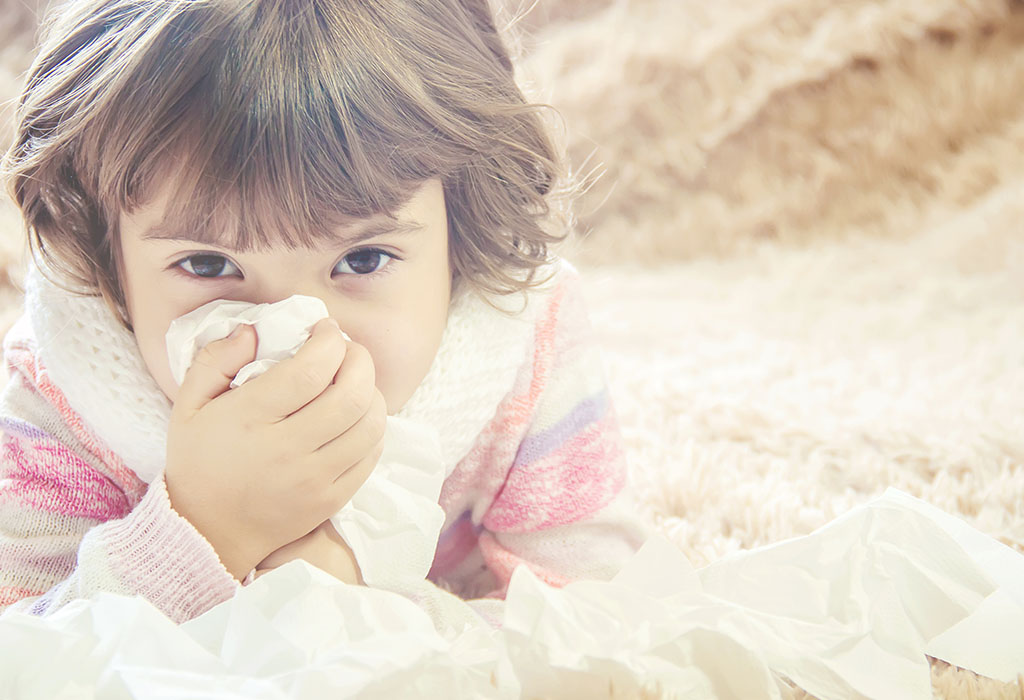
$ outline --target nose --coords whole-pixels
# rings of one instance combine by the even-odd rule
[[[288,298],[294,295],[300,295],[316,297],[326,302],[326,296],[324,287],[312,274],[288,274],[280,269],[271,275],[252,275],[249,279],[249,283],[242,292],[245,301],[258,304],[263,303],[274,303]]]
[[[276,284],[270,287],[260,287],[259,289],[245,295],[244,301],[256,304],[273,303],[285,300],[295,295],[299,295],[315,297],[325,301],[323,291],[307,286]]]
[[[244,272],[242,284],[235,288],[235,299],[255,304],[279,302],[294,295],[302,295],[316,297],[326,302],[330,292],[330,278],[324,274],[324,253],[276,247],[270,250],[251,254],[241,261]]]

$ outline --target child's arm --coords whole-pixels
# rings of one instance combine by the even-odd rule
[[[177,622],[194,617],[233,594],[238,583],[222,565],[213,549],[193,527],[172,511],[161,479],[148,488],[121,465],[102,463],[95,445],[84,445],[46,410],[47,405],[15,374],[4,392],[4,432],[0,446],[0,611],[11,606],[37,614],[52,612],[70,601],[101,591],[143,596]],[[29,409],[20,412],[22,419],[11,416],[12,405]]]
[[[18,607],[42,614],[97,591],[143,596],[175,620],[186,620],[232,595],[240,579],[274,547],[269,545],[250,560],[233,558],[235,566],[225,566],[224,552],[245,554],[250,545],[216,547],[207,532],[200,533],[195,520],[183,518],[168,488],[172,465],[181,485],[193,471],[213,477],[230,457],[207,447],[238,444],[212,427],[205,436],[192,413],[184,417],[185,449],[176,451],[174,464],[168,463],[167,479],[159,479],[148,488],[114,454],[89,433],[34,355],[31,339],[4,343],[10,376],[0,410],[4,431],[0,461],[0,608],[21,600]],[[263,510],[254,505],[248,520],[287,517],[291,511],[272,502]],[[343,477],[332,479],[336,488],[356,489],[366,475],[349,468]],[[368,431],[345,443],[362,455],[378,438]],[[345,462],[332,453],[323,457],[332,478]],[[302,469],[283,470],[274,462],[269,470],[297,479],[307,475]],[[252,493],[242,489],[243,477],[226,482],[239,498]],[[214,498],[208,510],[224,514],[223,499]],[[334,500],[325,504],[323,518],[339,506]],[[256,471],[254,460],[241,459],[241,467]],[[302,370],[295,362],[276,373]],[[197,490],[211,498],[201,482]],[[223,410],[244,423],[229,407]],[[307,507],[305,517],[317,518]],[[265,481],[252,475],[259,486]]]
[[[442,568],[451,568],[453,586],[472,595],[502,595],[516,565],[525,564],[541,578],[556,586],[582,578],[609,579],[644,541],[650,531],[631,499],[622,443],[605,383],[600,357],[592,343],[575,270],[560,271],[553,290],[536,322],[534,348],[529,366],[523,367],[512,394],[503,401],[494,419],[456,471],[443,497],[449,504],[461,500],[458,483],[489,484],[473,507],[470,519],[449,529],[472,530],[479,549],[458,563],[440,553],[433,573],[448,579]],[[465,541],[465,536],[452,532],[442,537],[442,551],[445,541]]]
[[[8,377],[0,402],[0,611],[12,607],[44,615],[75,599],[101,591],[144,596],[175,621],[189,619],[233,595],[238,583],[221,564],[213,548],[191,525],[172,510],[162,479],[148,486],[89,432],[38,360],[30,333],[20,321],[4,340],[4,355]]]

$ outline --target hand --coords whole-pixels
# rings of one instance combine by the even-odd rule
[[[179,390],[170,418],[165,479],[172,507],[195,526],[214,548],[229,571],[240,580],[270,553],[312,532],[345,504],[368,477],[380,456],[386,419],[385,401],[374,385],[373,361],[363,346],[345,341],[335,321],[326,318],[315,326],[309,340],[292,356],[236,389],[227,390],[237,370],[255,358],[256,332],[245,324],[228,338],[209,344],[197,355]]]
[[[331,574],[343,582],[351,584],[362,584],[361,575],[353,553],[329,520],[303,537],[278,549],[257,565],[255,576],[258,577],[292,560],[302,559]]]

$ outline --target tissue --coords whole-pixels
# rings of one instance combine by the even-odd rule
[[[181,385],[188,368],[205,345],[227,336],[240,324],[253,325],[258,337],[256,359],[240,369],[230,386],[234,388],[257,376],[276,363],[294,355],[310,336],[314,324],[330,315],[323,301],[315,297],[295,295],[284,300],[271,304],[253,304],[239,301],[215,300],[173,321],[166,334],[166,343],[171,372],[176,384]]]
[[[277,568],[202,615],[177,627],[143,599],[104,594],[72,603],[43,618],[11,610],[0,617],[0,675],[13,698],[171,698],[319,700],[326,697],[393,698],[471,697],[475,698],[676,697],[724,700],[777,699],[794,695],[780,692],[775,678],[785,678],[822,700],[885,698],[928,700],[933,697],[927,656],[941,638],[947,662],[1009,682],[1016,679],[1024,657],[1007,654],[1021,638],[1024,557],[951,516],[892,489],[811,534],[736,554],[696,571],[676,545],[656,534],[611,581],[579,581],[555,589],[521,566],[512,575],[499,630],[472,616],[471,603],[445,594],[443,617],[466,621],[442,632],[425,606],[409,596],[345,584],[299,560]],[[1004,669],[985,666],[994,658]],[[441,590],[427,600],[438,603]]]
[[[445,514],[438,503],[445,470],[437,428],[416,421],[388,416],[381,458],[371,475],[353,497],[330,521],[352,550],[366,585],[387,589],[404,587],[407,583],[424,580],[432,563]],[[252,324],[258,335],[257,360],[242,367],[230,385],[234,388],[263,372],[272,365],[291,356],[307,341],[316,322],[329,315],[323,300],[299,294],[269,305],[223,300],[215,300],[173,321],[165,337],[173,377],[180,384],[199,351],[207,344],[227,336],[238,324]]]

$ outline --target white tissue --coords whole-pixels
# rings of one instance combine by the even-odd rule
[[[382,456],[368,479],[352,499],[330,520],[354,553],[364,582],[371,586],[387,588],[425,579],[432,562],[444,516],[438,501],[445,470],[436,428],[409,419],[390,416],[387,422]],[[244,366],[230,384],[235,387],[256,376],[274,364],[295,354],[308,339],[316,322],[328,315],[325,304],[318,298],[296,295],[277,303],[255,305],[243,302],[218,300],[205,305],[173,321],[165,338],[174,379],[180,383],[192,361],[206,344],[227,336],[238,325],[244,323],[254,326],[258,337],[257,360]]]
[[[362,579],[368,586],[391,588],[403,580],[425,578],[432,564],[438,538],[445,519],[444,513],[438,503],[444,472],[440,443],[435,428],[403,418],[389,417],[385,433],[384,450],[377,466],[363,486],[331,521],[351,549],[361,567]],[[371,562],[373,567],[363,566],[363,562]]]
[[[295,295],[273,304],[253,304],[239,301],[215,300],[173,321],[166,334],[166,343],[172,376],[179,386],[183,381],[187,370],[200,350],[206,345],[229,335],[239,324],[253,325],[258,338],[256,360],[242,367],[231,384],[232,389],[258,375],[281,360],[293,356],[309,337],[316,322],[329,315],[323,300],[309,296]]]
[[[943,639],[942,659],[1011,682],[1024,663],[1003,653],[1019,642],[1022,628],[993,618],[991,604],[1020,620],[1024,557],[934,508],[893,490],[809,535],[735,555],[695,572],[679,549],[659,535],[652,538],[611,582],[574,582],[558,590],[542,582],[525,567],[516,568],[510,583],[500,630],[474,617],[470,604],[449,596],[433,608],[462,623],[442,631],[418,597],[344,584],[299,560],[275,569],[198,618],[176,627],[143,599],[101,594],[92,600],[78,600],[42,619],[16,610],[0,616],[0,676],[15,697],[202,697],[214,700],[257,698],[316,700],[326,697],[388,698],[675,697],[746,700],[782,697],[773,678],[786,677],[822,700],[874,698],[929,700],[932,694],[927,654]],[[420,581],[424,601],[435,604],[443,592]],[[1001,670],[983,665],[994,655],[1007,665]]]

